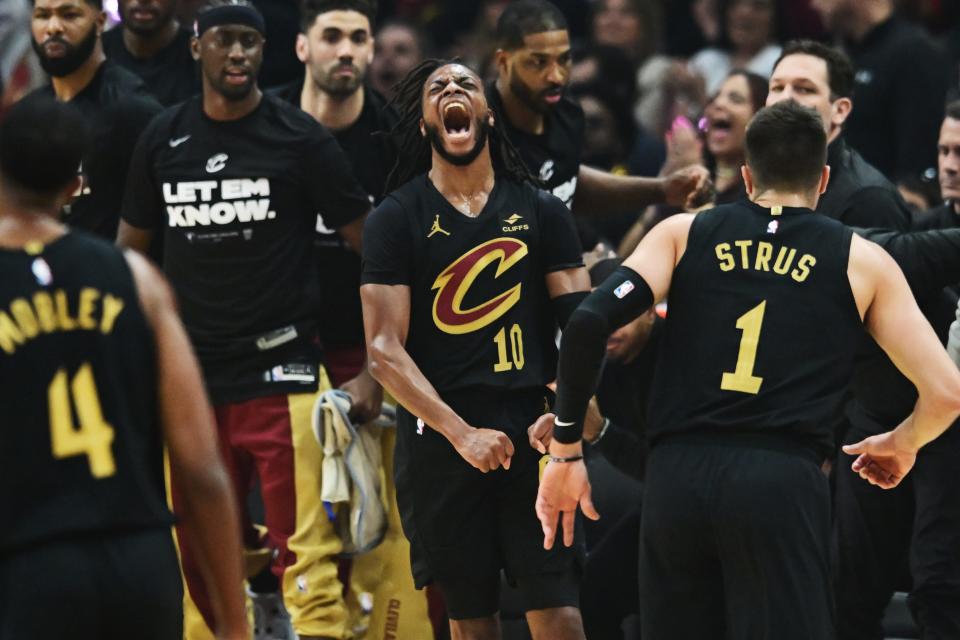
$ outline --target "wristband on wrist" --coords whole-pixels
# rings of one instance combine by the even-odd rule
[[[592,445],[596,444],[603,438],[607,431],[610,426],[611,422],[609,418],[604,418],[602,426],[598,434],[594,439],[590,440],[586,440],[587,444]]]
[[[559,463],[566,463],[575,462],[583,459],[584,456],[581,454],[565,457],[560,457],[549,455],[549,461]]]

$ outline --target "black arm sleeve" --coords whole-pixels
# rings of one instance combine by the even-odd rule
[[[945,287],[960,282],[960,228],[901,233],[884,229],[869,229],[853,228],[855,232],[863,237],[876,243],[886,250],[900,266],[916,298],[922,299],[937,293]]]
[[[383,284],[387,285],[410,284],[412,277],[411,260],[413,253],[411,237],[403,208],[394,198],[388,196],[364,221],[361,284]]]
[[[611,333],[648,309],[654,302],[651,289],[639,274],[625,266],[619,266],[571,315],[562,336],[558,368],[556,415],[554,439],[562,443],[578,442],[582,435],[582,425],[587,405],[596,388],[604,357],[607,339]]]

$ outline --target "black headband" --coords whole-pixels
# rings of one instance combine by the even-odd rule
[[[250,6],[230,4],[214,7],[199,14],[194,23],[194,35],[199,38],[204,32],[213,27],[230,24],[248,26],[258,31],[261,35],[265,35],[265,22],[259,11]]]

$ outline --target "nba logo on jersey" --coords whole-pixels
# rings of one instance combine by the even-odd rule
[[[417,418],[416,424],[417,426],[417,434],[422,436],[425,425],[424,421],[420,418]]]
[[[779,225],[778,221],[773,220],[768,223],[767,229],[767,234],[774,234],[777,232]]]
[[[32,271],[39,285],[46,286],[52,282],[52,272],[46,261],[41,257],[37,257],[32,264]]]
[[[618,299],[622,299],[634,289],[634,284],[630,280],[626,280],[614,290],[614,294]]]

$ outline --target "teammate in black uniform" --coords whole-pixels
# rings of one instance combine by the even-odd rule
[[[201,362],[238,494],[245,497],[254,470],[260,478],[270,545],[279,550],[272,570],[282,582],[283,598],[299,637],[345,637],[349,632],[333,558],[341,547],[318,500],[322,453],[311,430],[310,417],[318,385],[328,386],[315,344],[319,304],[313,240],[317,212],[354,247],[361,247],[362,220],[370,203],[349,172],[349,164],[333,137],[306,113],[272,96],[262,95],[255,82],[263,51],[263,17],[242,0],[217,1],[199,15],[192,49],[202,68],[204,93],[162,113],[144,133],[134,155],[120,233],[121,244],[143,249],[157,230],[165,234],[164,268],[178,293],[183,318]],[[209,622],[209,607],[197,583],[190,549],[183,547],[183,565],[192,596]]]
[[[180,580],[169,528],[172,518],[166,507],[161,448],[165,439],[184,499],[182,514],[199,549],[210,587],[219,594],[217,616],[220,638],[247,638],[243,604],[234,585],[240,578],[238,534],[221,526],[237,515],[217,446],[209,406],[201,388],[199,371],[165,282],[141,256],[124,254],[105,242],[82,232],[70,232],[54,219],[79,182],[75,172],[87,139],[82,116],[50,99],[15,105],[0,126],[0,380],[0,405],[5,413],[0,435],[0,507],[5,523],[0,532],[0,640],[151,638],[162,640],[180,637]]]
[[[833,635],[828,553],[830,509],[827,481],[819,465],[833,450],[833,429],[853,367],[861,322],[917,385],[920,394],[914,413],[895,430],[844,449],[859,455],[852,467],[864,478],[886,489],[897,485],[912,466],[918,449],[944,431],[960,412],[960,375],[919,310],[902,275],[889,255],[832,219],[810,214],[827,183],[826,141],[819,115],[790,101],[760,110],[748,127],[744,179],[751,201],[722,206],[704,214],[675,216],[654,228],[627,261],[572,314],[561,345],[556,416],[546,415],[530,428],[535,437],[552,422],[551,461],[544,471],[537,503],[547,548],[553,544],[561,512],[565,544],[573,541],[572,521],[579,501],[590,509],[590,491],[581,457],[581,422],[601,364],[607,334],[669,293],[669,313],[654,385],[648,429],[650,443],[641,528],[641,614],[644,639],[706,638],[725,628],[729,636],[819,640]]]
[[[491,107],[501,120],[511,141],[517,146],[528,169],[539,178],[543,185],[576,213],[595,214],[639,211],[648,204],[662,202],[678,206],[688,206],[705,196],[709,186],[708,172],[702,167],[689,167],[663,178],[647,178],[616,176],[581,164],[580,153],[585,123],[583,113],[579,106],[564,94],[572,61],[569,36],[563,14],[546,0],[519,0],[508,5],[498,20],[496,62],[499,79],[487,89],[487,98]]]
[[[563,321],[589,286],[572,220],[562,202],[524,182],[528,174],[488,108],[478,75],[461,65],[427,61],[408,75],[396,97],[401,119],[396,129],[403,151],[392,179],[404,183],[375,210],[366,224],[361,294],[371,371],[399,403],[395,476],[404,531],[411,542],[413,573],[418,588],[435,581],[445,598],[455,638],[498,638],[499,581],[502,567],[518,585],[534,637],[582,638],[575,557],[571,549],[542,550],[532,507],[537,484],[539,455],[526,445],[525,422],[544,409],[546,383],[555,376],[555,320]]]
[[[100,0],[37,0],[33,7],[32,30],[34,48],[44,69],[52,78],[51,85],[39,89],[29,96],[55,97],[77,107],[90,125],[94,141],[79,167],[83,180],[74,200],[65,209],[65,220],[70,226],[90,231],[112,241],[116,236],[127,168],[138,136],[145,126],[160,110],[160,106],[147,93],[141,81],[135,75],[105,62],[100,40],[105,19]]]
[[[276,94],[304,110],[331,131],[349,159],[354,174],[375,204],[383,198],[388,173],[396,157],[385,137],[374,134],[389,131],[397,119],[382,96],[363,84],[373,55],[372,23],[377,6],[368,0],[309,0],[301,5],[301,31],[297,40],[297,56],[305,64],[304,77],[278,90]],[[324,345],[326,361],[334,384],[348,390],[353,400],[352,417],[364,422],[379,415],[383,390],[365,370],[364,340],[360,298],[360,257],[322,217],[317,220],[320,281],[325,310],[320,317],[320,334]]]
[[[201,91],[199,76],[190,52],[190,31],[181,27],[175,16],[176,0],[120,0],[119,5],[121,25],[104,33],[102,39],[104,52],[108,60],[132,72],[141,78],[149,91],[163,106],[171,106]]]

